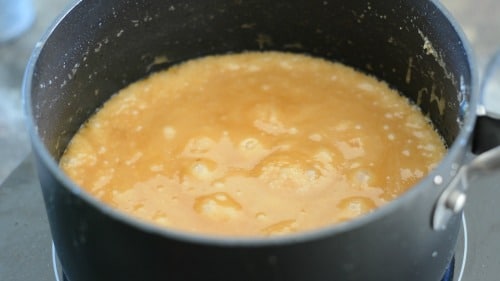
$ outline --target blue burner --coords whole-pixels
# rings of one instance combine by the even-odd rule
[[[453,257],[449,265],[446,270],[444,275],[441,281],[453,281],[454,270],[455,264],[455,258]]]
[[[455,258],[453,257],[449,265],[446,270],[444,275],[441,281],[453,281],[454,270],[455,264]],[[63,275],[63,281],[69,281],[65,275],[64,276],[64,272]]]

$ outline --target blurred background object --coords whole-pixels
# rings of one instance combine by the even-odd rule
[[[30,152],[29,140],[25,128],[24,116],[21,99],[21,88],[24,71],[30,55],[36,43],[55,19],[72,1],[68,0],[0,0],[0,183],[2,183],[8,175]]]
[[[14,39],[19,36],[29,28],[32,24],[35,18],[35,14],[33,4],[31,0],[0,0],[0,43],[8,41]]]

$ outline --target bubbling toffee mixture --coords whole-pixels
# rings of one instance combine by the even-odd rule
[[[128,214],[161,226],[192,232],[215,235],[248,236],[263,236],[285,234],[314,229],[352,219],[371,211],[398,197],[428,174],[442,158],[446,151],[443,141],[417,107],[382,82],[343,65],[304,55],[275,52],[249,52],[237,54],[210,56],[185,62],[132,84],[112,97],[74,136],[60,162],[61,167],[76,183],[103,202]]]

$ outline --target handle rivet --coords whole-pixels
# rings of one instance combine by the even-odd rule
[[[438,175],[436,175],[433,180],[434,184],[439,185],[441,185],[443,183],[443,179],[442,176]]]
[[[448,209],[455,213],[459,213],[460,212],[464,209],[466,201],[466,197],[467,197],[465,193],[461,191],[455,190],[449,194],[445,204]]]

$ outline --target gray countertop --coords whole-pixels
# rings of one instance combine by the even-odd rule
[[[59,13],[72,1],[66,0],[38,0],[34,2],[37,12],[37,19],[31,29],[17,40],[0,45],[0,183],[4,182],[0,187],[0,280],[10,281],[25,280],[55,280],[52,269],[51,240],[40,190],[33,167],[28,138],[25,132],[20,99],[20,86],[25,65],[32,49],[41,35]],[[463,281],[489,281],[500,280],[500,213],[500,209],[496,201],[500,198],[500,175],[481,179],[470,189],[466,211],[466,215],[469,233],[467,261]],[[462,26],[474,49],[480,71],[484,68],[488,60],[500,46],[500,0],[443,0],[442,2]]]
[[[51,237],[40,188],[38,184],[31,157],[27,157],[20,165],[0,187],[0,280],[5,281],[44,281],[55,280],[52,268],[51,245]]]

